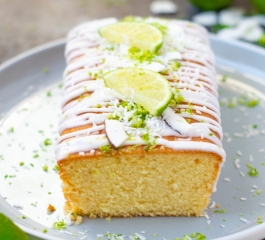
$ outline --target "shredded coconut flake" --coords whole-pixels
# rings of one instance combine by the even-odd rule
[[[64,231],[65,234],[73,236],[73,233],[66,231]]]
[[[214,200],[209,207],[210,208],[214,208],[216,204]]]
[[[239,165],[240,159],[236,159],[235,162],[235,164],[236,168],[240,168],[240,163]]]
[[[224,178],[224,181],[229,182],[230,182],[230,179],[228,178]]]
[[[241,170],[240,175],[244,177],[245,177],[245,175]]]
[[[249,223],[250,222],[246,219],[242,218],[240,218],[241,221],[245,223]]]
[[[205,211],[203,214],[208,221],[209,217],[207,213]]]
[[[221,224],[221,227],[225,228],[225,225]]]
[[[265,134],[265,130],[261,130],[260,132],[263,136]]]
[[[75,224],[73,223],[75,222],[71,220],[71,213],[68,213],[65,217],[65,221],[68,226]]]
[[[95,150],[93,149],[89,151],[91,152],[89,153],[94,154],[95,152]]]
[[[13,206],[20,210],[23,210],[24,208],[22,205],[18,204],[13,204]]]
[[[259,205],[265,207],[265,204],[264,203],[260,203]]]
[[[238,149],[237,154],[237,155],[242,156],[241,150],[240,152]]]
[[[248,200],[244,197],[241,197],[240,199],[241,201],[245,201]]]
[[[252,188],[256,188],[255,189],[259,187],[255,185],[253,185]]]
[[[234,136],[237,137],[244,137],[244,134],[240,133],[234,133]]]
[[[137,233],[134,234],[138,237],[139,237],[140,240],[145,240],[147,239],[143,236]]]

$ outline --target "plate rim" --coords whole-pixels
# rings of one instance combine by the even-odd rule
[[[25,58],[30,57],[30,55],[33,55],[42,51],[44,51],[48,49],[62,45],[66,43],[66,39],[64,38],[58,38],[60,39],[53,40],[39,45],[22,52],[4,61],[0,64],[0,71],[2,71],[6,68],[13,64],[22,60]]]
[[[252,50],[260,54],[263,53],[261,54],[265,55],[265,49],[263,47],[246,42],[240,41],[241,40],[232,39],[228,39],[219,37],[215,34],[211,33],[208,33],[210,41],[212,39],[213,39],[217,41],[221,41],[226,43],[229,44],[239,46]]]
[[[24,59],[30,57],[35,54],[49,49],[55,47],[57,47],[66,43],[66,38],[60,38],[37,46],[21,53],[5,61],[0,64],[0,72],[9,67],[13,64],[23,60]],[[214,240],[238,240],[249,239],[255,237],[255,239],[258,237],[265,237],[265,222],[263,227],[263,224],[255,226],[249,228],[229,235],[213,239]],[[255,52],[256,53],[261,54],[265,56],[265,52],[263,48],[255,45],[237,40],[233,40],[223,39],[219,37],[214,34],[209,34],[209,39],[214,40],[220,42],[220,41],[233,46],[234,45],[242,47]],[[21,228],[24,232],[33,236],[49,240],[63,240],[63,238],[60,238],[39,232],[22,225],[14,221],[15,224]]]

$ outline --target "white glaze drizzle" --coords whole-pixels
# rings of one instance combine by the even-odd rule
[[[59,122],[59,130],[60,136],[56,150],[56,157],[58,161],[67,158],[68,154],[83,152],[89,154],[96,149],[109,143],[104,132],[104,121],[108,118],[110,113],[117,114],[121,111],[124,115],[122,119],[126,133],[133,137],[123,141],[122,146],[141,144],[147,144],[141,137],[147,132],[151,137],[156,139],[156,144],[177,150],[194,150],[218,153],[224,160],[225,154],[221,144],[222,134],[217,88],[215,80],[214,57],[209,45],[207,34],[204,28],[190,22],[178,20],[163,20],[155,18],[146,18],[146,23],[158,22],[168,28],[160,54],[157,59],[161,63],[152,62],[155,64],[140,63],[127,57],[128,47],[121,45],[109,43],[98,35],[98,28],[117,22],[115,18],[97,20],[80,25],[73,29],[69,34],[65,54],[68,64],[64,73],[64,96],[62,102],[63,114]],[[178,105],[174,110],[187,109],[192,104],[193,115],[186,112],[176,113],[182,118],[194,119],[196,123],[190,124],[193,130],[184,135],[181,135],[167,126],[161,117],[149,117],[146,121],[146,128],[133,128],[129,120],[130,112],[118,105],[121,99],[109,89],[105,87],[101,77],[105,72],[119,68],[132,67],[137,63],[137,67],[161,70],[169,67],[169,71],[165,77],[169,80],[172,87],[177,86],[186,102]],[[176,71],[170,70],[169,63],[177,58],[182,66]],[[84,126],[88,124],[93,125],[87,128],[68,133],[63,131],[71,128]],[[192,141],[195,137],[212,141],[204,142]],[[217,120],[201,115],[206,112]],[[174,140],[165,140],[165,136],[174,136]],[[80,98],[84,94],[90,95]],[[219,134],[219,139],[214,133]]]

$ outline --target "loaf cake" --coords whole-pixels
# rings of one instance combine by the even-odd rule
[[[221,144],[222,132],[218,99],[217,84],[215,80],[214,56],[211,50],[206,30],[197,24],[181,20],[168,20],[156,18],[131,17],[121,20],[110,18],[91,21],[78,26],[69,32],[65,52],[67,66],[64,73],[62,109],[62,116],[59,122],[59,139],[55,150],[59,168],[60,177],[63,183],[62,188],[65,199],[65,212],[73,216],[84,215],[92,218],[97,217],[165,216],[200,216],[207,206],[212,193],[215,189],[225,154]],[[153,115],[142,105],[106,86],[104,76],[110,72],[127,68],[144,69],[162,75],[172,87],[172,98],[160,115]],[[110,41],[100,35],[100,29],[123,21],[150,24],[159,30],[163,36],[163,42],[158,50],[154,52],[140,50],[127,41],[120,43]]]

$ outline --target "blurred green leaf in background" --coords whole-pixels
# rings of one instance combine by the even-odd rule
[[[7,217],[4,214],[0,213],[0,239],[3,240],[28,240],[28,238],[26,234],[19,228]]]
[[[227,7],[234,1],[232,0],[190,0],[191,3],[197,7],[205,11],[214,10],[219,10],[223,8]],[[261,2],[265,0],[260,0]]]

